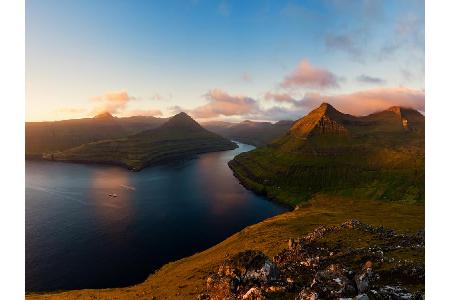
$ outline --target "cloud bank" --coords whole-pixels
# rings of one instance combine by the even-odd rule
[[[401,106],[418,110],[424,113],[425,109],[425,94],[423,90],[419,90],[402,87],[382,87],[359,91],[353,93],[337,95],[325,95],[318,93],[306,93],[303,98],[295,100],[286,98],[284,94],[265,94],[271,96],[270,99],[278,103],[289,103],[294,109],[301,109],[306,113],[318,106],[323,102],[327,102],[334,106],[339,110],[345,113],[356,115],[366,115],[378,111],[384,110],[392,106]]]
[[[281,84],[282,87],[287,88],[299,87],[316,88],[322,89],[327,88],[334,88],[339,87],[338,80],[337,76],[330,71],[313,66],[308,60],[302,60],[299,64],[295,70],[290,74],[285,77]]]
[[[210,118],[214,117],[225,116],[246,115],[258,112],[259,108],[258,102],[254,99],[250,97],[238,95],[231,95],[224,91],[219,89],[213,89],[208,92],[204,95],[208,102],[207,104],[198,107],[194,109],[189,111],[193,117],[202,118]]]

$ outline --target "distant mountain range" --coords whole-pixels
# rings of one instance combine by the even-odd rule
[[[44,154],[45,159],[52,160],[91,163],[101,163],[121,165],[133,170],[139,170],[145,167],[172,160],[189,158],[201,153],[235,149],[237,145],[222,137],[203,128],[187,114],[182,112],[170,118],[159,126],[155,128],[142,131],[138,133],[126,137],[106,139],[94,142],[86,143],[63,151],[49,152]],[[154,126],[156,123],[143,123],[133,128],[143,128],[140,126]],[[130,131],[130,122],[127,126],[119,127],[117,123],[117,128],[124,128]],[[108,116],[99,116],[114,121]],[[123,120],[119,119],[121,124],[125,124]]]
[[[290,120],[285,120],[277,122],[273,124],[269,122],[256,122],[247,120],[236,124],[237,123],[233,123],[218,121],[201,123],[205,128],[211,131],[233,140],[256,146],[262,146],[266,145],[275,139],[285,134],[290,127],[295,122]]]
[[[259,192],[265,193],[270,197],[292,205],[303,202],[319,192],[365,198],[388,200],[420,201],[424,200],[424,159],[425,123],[424,116],[415,110],[399,107],[393,107],[387,110],[361,117],[341,113],[329,104],[324,103],[304,117],[296,121],[285,134],[265,147],[258,148],[253,151],[240,154],[229,163],[235,174],[245,186]]]
[[[167,119],[148,116],[137,116],[121,118],[114,117],[108,113],[103,113],[92,118],[75,119],[69,120],[46,122],[26,122],[25,127],[25,145],[26,157],[31,158],[35,157],[40,158],[44,152],[60,151],[91,142],[106,139],[124,137],[145,130],[155,128],[164,123]]]

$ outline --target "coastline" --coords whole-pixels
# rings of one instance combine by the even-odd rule
[[[26,293],[26,299],[148,299],[197,299],[197,295],[204,291],[206,287],[206,280],[210,272],[214,272],[225,258],[246,249],[260,250],[270,257],[287,247],[287,239],[305,234],[322,224],[338,224],[350,218],[355,218],[370,224],[392,228],[401,232],[414,232],[424,228],[424,204],[387,203],[370,200],[354,200],[342,198],[330,198],[324,195],[316,198],[300,209],[283,213],[247,227],[214,246],[191,256],[166,264],[157,271],[149,275],[145,281],[137,285],[119,288],[97,289],[88,289],[42,293]],[[368,211],[368,207],[373,207],[377,205],[377,209]],[[392,216],[386,218],[388,211]]]

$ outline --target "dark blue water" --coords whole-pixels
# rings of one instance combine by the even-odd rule
[[[285,211],[282,207],[243,188],[226,165],[238,153],[251,150],[252,146],[241,144],[235,150],[201,155],[198,159],[145,169],[140,172],[132,172],[115,166],[89,165],[52,162],[26,161],[26,291],[46,291],[69,289],[113,287],[124,286],[141,282],[151,273],[166,263],[201,251],[219,242],[248,225]],[[114,193],[117,197],[107,196]]]

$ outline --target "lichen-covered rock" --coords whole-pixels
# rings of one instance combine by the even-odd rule
[[[411,235],[397,233],[390,229],[362,223],[356,220],[350,220],[336,226],[321,226],[301,238],[289,238],[287,248],[276,254],[272,262],[263,252],[251,250],[241,252],[225,260],[216,273],[210,276],[207,281],[208,299],[278,299],[293,298],[301,300],[332,299],[358,300],[379,299],[423,299],[424,290],[425,266],[420,258],[424,251],[424,232]]]
[[[279,278],[279,271],[277,267],[265,254],[260,251],[248,250],[247,251],[241,252],[226,260],[222,266],[220,266],[218,274],[229,277],[234,277],[243,282],[254,281],[264,283],[275,281]]]
[[[228,299],[235,299],[235,293],[237,288],[238,282],[236,278],[224,276],[221,276],[217,274],[212,274],[214,275],[209,276],[207,280],[207,290],[211,300]]]
[[[260,289],[256,287],[252,287],[243,295],[242,299],[245,300],[265,300],[268,299],[264,296],[263,295],[261,289]]]
[[[311,288],[319,293],[319,297],[325,297],[329,296],[336,297],[342,297],[351,296],[355,295],[356,290],[352,283],[346,275],[347,271],[341,267],[343,266],[333,264],[329,266],[323,271],[317,272],[312,284],[311,283]]]
[[[298,300],[318,300],[318,294],[310,289],[311,288],[305,288],[307,289],[303,289],[299,294]]]

